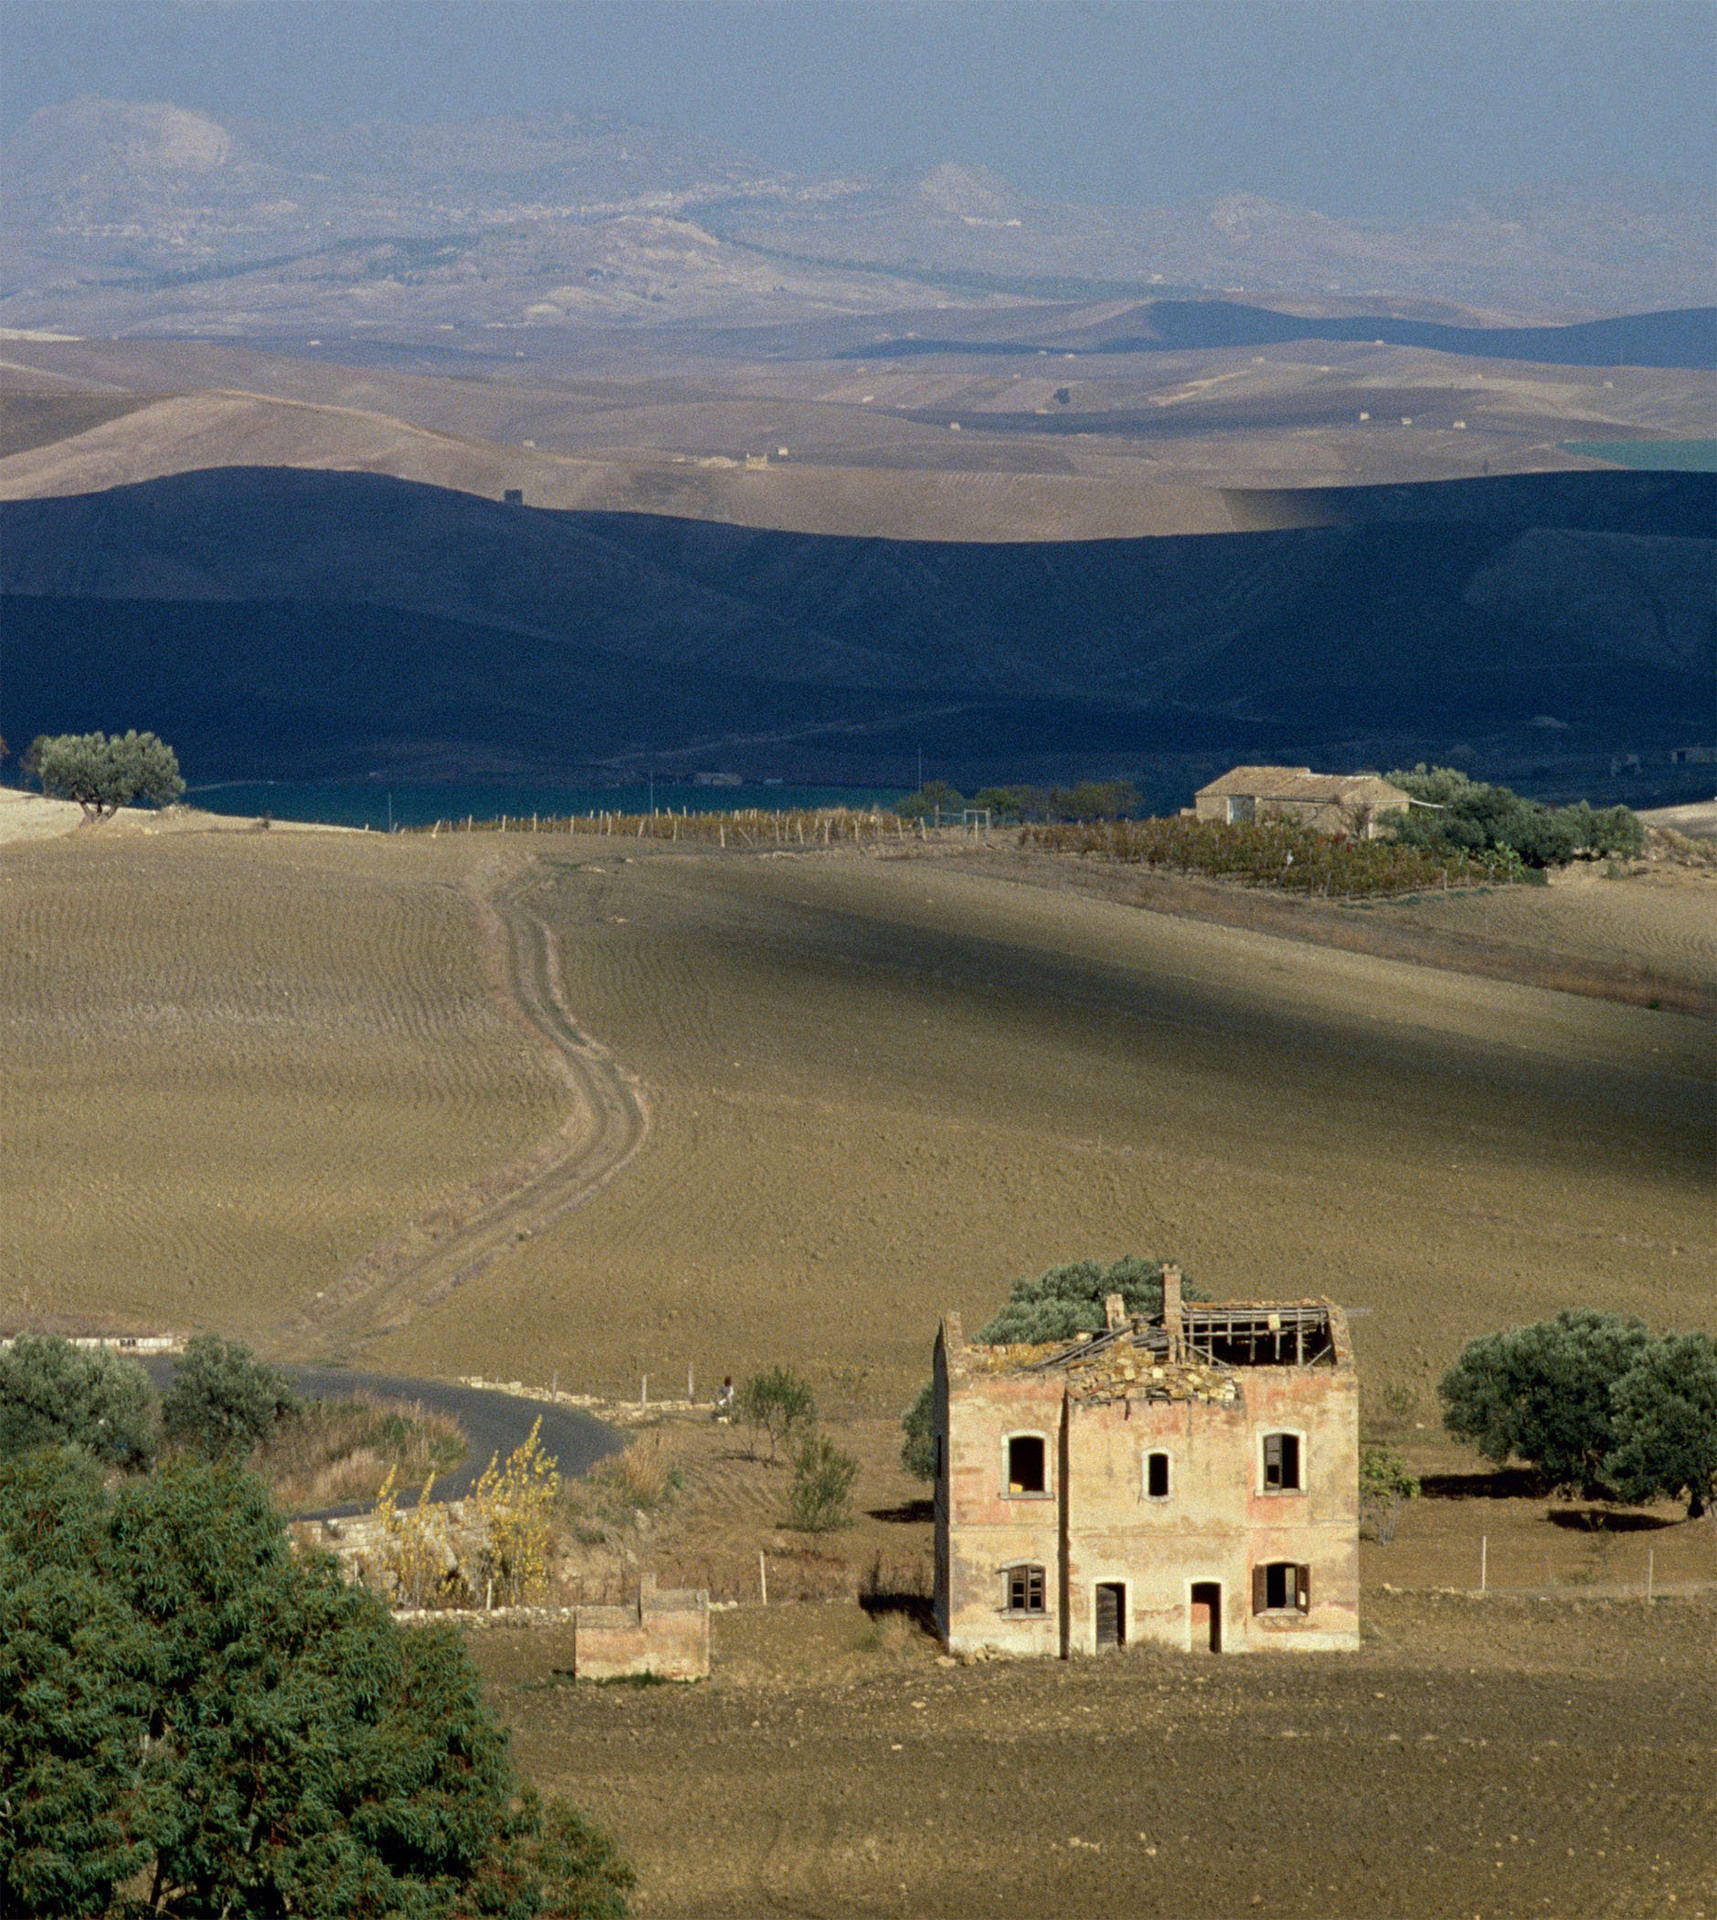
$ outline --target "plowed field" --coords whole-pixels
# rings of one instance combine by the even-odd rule
[[[844,1604],[753,1609],[716,1617],[714,1676],[695,1690],[557,1683],[551,1635],[501,1632],[472,1636],[530,1776],[587,1807],[622,1835],[640,1873],[639,1916],[938,1916],[940,1920],[1025,1911],[1058,1920],[1104,1915],[1219,1920],[1269,1913],[1309,1920],[1644,1920],[1717,1914],[1714,1612],[1702,1602],[1533,1601],[1369,1594],[1364,1647],[1350,1657],[1223,1660],[1135,1649],[1094,1660],[945,1667],[922,1635]]]
[[[1157,914],[1099,897],[1024,886],[954,861],[861,857],[624,856],[624,842],[583,842],[542,854],[552,877],[532,898],[558,935],[565,1003],[648,1088],[655,1132],[625,1177],[382,1345],[390,1367],[411,1373],[463,1351],[484,1374],[585,1380],[605,1392],[721,1375],[780,1360],[808,1370],[825,1394],[894,1405],[924,1374],[935,1316],[952,1306],[982,1325],[1015,1275],[1076,1254],[1175,1253],[1213,1294],[1334,1295],[1354,1307],[1361,1366],[1427,1388],[1467,1336],[1585,1300],[1642,1313],[1656,1324],[1700,1324],[1712,1289],[1710,1023]]]
[[[564,1090],[530,1037],[509,1018],[455,864],[413,845],[352,835],[183,833],[151,838],[96,829],[5,849],[0,874],[0,1049],[5,1061],[0,1157],[7,1228],[0,1240],[0,1315],[113,1328],[205,1327],[278,1346],[270,1331],[423,1209],[461,1199],[555,1130],[565,1106]]]

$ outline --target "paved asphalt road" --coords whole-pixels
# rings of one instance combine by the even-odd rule
[[[461,1498],[496,1453],[504,1459],[526,1438],[539,1415],[542,1421],[542,1445],[557,1461],[564,1478],[577,1478],[625,1444],[622,1436],[587,1413],[498,1392],[427,1380],[373,1375],[348,1370],[285,1365],[281,1369],[305,1398],[344,1399],[361,1392],[385,1398],[421,1402],[426,1408],[451,1414],[459,1421],[470,1440],[470,1449],[463,1464],[437,1480],[433,1496],[436,1501]],[[159,1390],[169,1385],[176,1362],[171,1356],[151,1357],[142,1362]],[[324,1517],[363,1510],[355,1506],[335,1510]]]

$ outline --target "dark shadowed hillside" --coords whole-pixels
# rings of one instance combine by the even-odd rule
[[[1275,531],[1050,545],[967,545],[820,537],[645,516],[541,512],[373,475],[228,468],[82,496],[0,505],[6,628],[0,727],[16,742],[43,730],[136,724],[161,731],[202,779],[423,770],[566,773],[643,761],[891,783],[905,777],[919,747],[965,780],[1147,767],[1166,756],[1319,755],[1375,761],[1464,750],[1484,765],[1659,752],[1708,737],[1713,685],[1713,480],[1703,475],[1583,473],[1294,495],[1301,525],[1282,528],[1266,495],[1234,498],[1235,521]]]

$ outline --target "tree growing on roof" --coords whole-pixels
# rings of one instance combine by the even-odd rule
[[[1152,1318],[1161,1316],[1163,1301],[1163,1274],[1171,1263],[1128,1254],[1107,1267],[1092,1259],[1054,1266],[1037,1275],[1014,1280],[1006,1306],[977,1335],[979,1343],[989,1345],[1041,1344],[1073,1340],[1105,1326],[1105,1301],[1110,1294],[1120,1293],[1130,1314]],[[902,1416],[903,1440],[900,1459],[905,1472],[928,1483],[935,1473],[933,1385],[928,1381]],[[1209,1296],[1183,1282],[1182,1299],[1203,1300]]]
[[[1120,1293],[1130,1314],[1154,1317],[1162,1313],[1164,1271],[1173,1263],[1128,1254],[1107,1267],[1091,1259],[1051,1267],[1038,1276],[1015,1279],[1006,1306],[977,1335],[979,1343],[990,1345],[1035,1344],[1069,1340],[1101,1330],[1105,1324],[1105,1300],[1109,1294]],[[1183,1299],[1206,1300],[1205,1294],[1183,1283]]]

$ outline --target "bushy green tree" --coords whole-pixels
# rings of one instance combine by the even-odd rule
[[[983,1344],[1031,1344],[1069,1340],[1101,1330],[1105,1324],[1106,1296],[1119,1292],[1131,1314],[1153,1316],[1162,1310],[1164,1261],[1127,1255],[1108,1267],[1089,1259],[1053,1267],[1038,1276],[1015,1279],[1006,1306],[976,1337]],[[1183,1283],[1183,1297],[1192,1301],[1208,1297]]]
[[[935,1479],[934,1381],[926,1381],[912,1403],[903,1413],[901,1422],[904,1434],[900,1457],[903,1469],[914,1478],[927,1483]]]
[[[789,1524],[797,1530],[820,1533],[852,1525],[852,1490],[859,1471],[858,1459],[838,1449],[826,1433],[809,1433],[794,1453],[794,1482],[789,1497]]]
[[[1557,809],[1519,795],[1505,787],[1476,782],[1460,770],[1421,763],[1411,770],[1392,770],[1387,777],[1392,784],[1432,806],[1390,817],[1395,839],[1402,843],[1479,855],[1501,852],[1515,855],[1528,866],[1539,868],[1565,864],[1574,858],[1637,854],[1644,846],[1644,828],[1637,816],[1624,806],[1593,810],[1585,801]]]
[[[961,792],[943,780],[933,780],[924,784],[917,793],[905,797],[896,804],[895,810],[900,818],[908,820],[928,819],[938,812],[943,815],[959,812],[966,804]]]
[[[755,1452],[755,1435],[760,1432],[768,1436],[770,1462],[775,1461],[777,1446],[795,1434],[814,1426],[817,1418],[813,1389],[790,1370],[779,1366],[749,1377],[736,1392],[732,1414],[753,1434],[752,1447]]]
[[[1358,1475],[1360,1515],[1363,1523],[1370,1524],[1379,1543],[1388,1544],[1394,1538],[1401,1505],[1420,1496],[1422,1486],[1398,1451],[1382,1443],[1368,1442],[1361,1445]]]
[[[1437,1386],[1448,1431],[1473,1443],[1485,1457],[1499,1464],[1514,1456],[1537,1468],[1552,1488],[1601,1494],[1607,1486],[1607,1461],[1619,1443],[1611,1389],[1651,1347],[1651,1336],[1641,1320],[1588,1309],[1569,1309],[1552,1320],[1471,1340]]]
[[[284,1418],[298,1411],[299,1397],[284,1374],[257,1361],[248,1346],[203,1333],[189,1340],[162,1401],[162,1422],[167,1438],[177,1445],[194,1450],[211,1459],[230,1454],[245,1455]]]
[[[570,1809],[548,1808],[518,1785],[503,1729],[483,1703],[479,1677],[455,1631],[401,1631],[375,1597],[343,1582],[332,1560],[294,1555],[261,1483],[228,1463],[189,1462],[111,1494],[73,1456],[39,1453],[0,1466],[0,1775],[7,1787],[0,1827],[0,1908],[47,1917],[139,1911],[198,1920],[218,1914],[302,1914],[313,1920],[462,1920],[463,1915],[619,1917],[632,1878],[608,1842]]]
[[[1624,1500],[1646,1501],[1656,1497],[1687,1497],[1689,1518],[1699,1518],[1717,1498],[1717,1348],[1709,1334],[1699,1332],[1653,1341],[1610,1388],[1614,1444],[1603,1461],[1603,1474]]]
[[[59,1336],[23,1334],[0,1354],[0,1455],[14,1455],[37,1447],[70,1444],[84,1449],[104,1464],[132,1467],[148,1466],[158,1442],[155,1390],[138,1362],[107,1350],[76,1347]]]
[[[153,733],[133,731],[111,737],[101,732],[40,737],[32,744],[37,775],[46,794],[79,802],[87,819],[102,819],[140,797],[159,807],[172,804],[185,791],[175,752]]]

